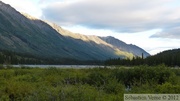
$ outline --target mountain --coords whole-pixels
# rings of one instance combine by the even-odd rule
[[[135,55],[131,52],[124,51],[117,47],[105,41],[101,38],[97,36],[88,36],[71,32],[64,29],[63,29],[55,24],[37,19],[27,14],[21,13],[17,11],[9,5],[5,4],[4,3],[0,1],[0,50],[7,50],[13,52],[13,53],[29,55],[46,59],[54,59],[58,60],[63,61],[66,59],[70,59],[81,60],[85,61],[88,60],[105,60],[111,58],[118,58],[116,57],[127,58],[125,57],[131,58]]]
[[[140,56],[141,58],[142,54],[142,52],[144,57],[150,56],[150,54],[146,52],[146,51],[139,47],[135,45],[130,44],[126,44],[126,43],[115,38],[111,36],[107,36],[109,37],[100,37],[101,39],[110,44],[123,51],[124,51],[134,54],[136,56]]]

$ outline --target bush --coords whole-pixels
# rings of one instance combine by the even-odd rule
[[[126,93],[179,93],[180,89],[180,77],[177,72],[173,69],[166,68],[165,66],[156,66],[152,67],[146,66],[139,66],[132,68],[115,68],[107,69],[109,68],[102,69],[104,68],[82,69],[69,69],[47,68],[44,69],[40,68],[30,68],[32,69],[24,68],[18,68],[4,69],[0,70],[0,100],[4,101],[8,100],[12,100],[37,101],[52,101],[50,100],[57,101],[98,101],[123,101],[123,94]]]
[[[167,82],[161,85],[158,85],[156,89],[157,92],[165,94],[163,93],[167,93],[168,94],[169,93],[174,94],[178,94],[180,91],[180,85],[172,85],[171,83]]]
[[[4,68],[3,64],[0,64],[0,69],[4,69]]]

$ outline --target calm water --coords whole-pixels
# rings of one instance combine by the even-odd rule
[[[60,68],[104,68],[104,66],[96,65],[11,65],[14,67],[24,67],[37,68],[35,67],[42,68],[47,68],[51,67]]]

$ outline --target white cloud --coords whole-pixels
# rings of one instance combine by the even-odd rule
[[[42,12],[38,5],[37,6],[37,1],[39,0],[0,0],[3,2],[9,4],[17,10],[21,12],[27,13],[37,18],[40,18],[42,16]]]
[[[180,9],[180,7],[174,6],[173,7],[173,3],[177,0],[132,0],[110,0],[106,1],[102,0],[80,0],[79,2],[69,3],[60,2],[51,4],[45,8],[43,10],[43,14],[45,18],[50,20],[54,22],[58,22],[59,24],[64,26],[73,25],[80,25],[92,28],[104,29],[115,30],[113,31],[124,32],[137,32],[149,30],[162,28],[162,29],[170,27],[176,25],[180,23],[180,12],[176,12]]]

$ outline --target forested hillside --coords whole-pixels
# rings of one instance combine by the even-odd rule
[[[21,54],[10,51],[2,50],[0,50],[0,64],[9,65],[19,65],[28,64],[35,65],[39,64],[56,65],[103,65],[104,63],[104,61],[94,60],[86,60],[88,61],[84,60],[80,61],[80,60],[65,58],[61,59],[58,59],[44,58],[33,56],[34,55],[22,54],[21,52]]]
[[[153,56],[151,56],[146,59],[145,60],[146,64],[148,64],[151,65],[149,64],[155,65],[164,63],[165,64],[169,66],[180,66],[180,49],[173,49],[171,50],[167,50],[157,54]]]

